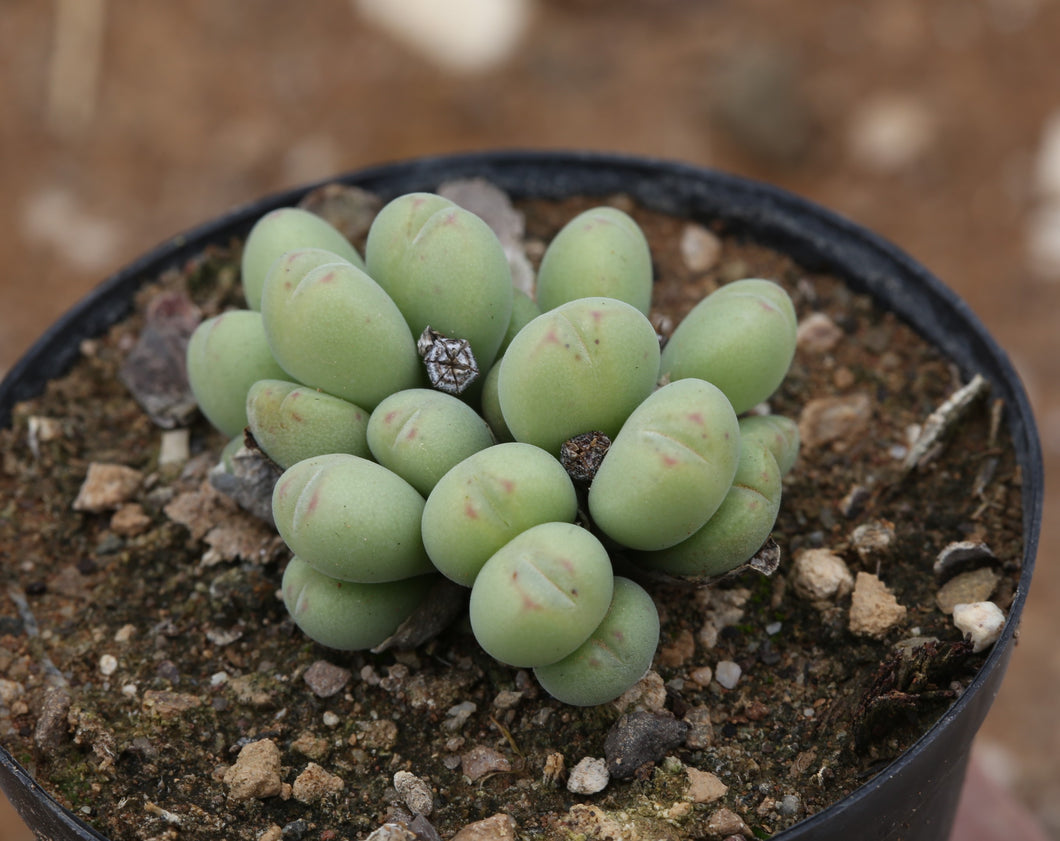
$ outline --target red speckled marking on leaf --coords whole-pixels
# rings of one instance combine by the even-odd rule
[[[335,271],[332,269],[319,278],[319,283],[324,284],[331,284],[335,282]]]
[[[479,519],[479,514],[471,502],[465,502],[464,512],[465,516],[469,519],[475,520]]]
[[[319,488],[314,490],[307,506],[306,513],[309,514],[313,512],[319,503],[319,495],[320,493]]]

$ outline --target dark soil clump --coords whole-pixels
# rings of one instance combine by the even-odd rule
[[[186,293],[206,316],[242,303],[238,286],[238,243],[215,250],[139,293],[136,314],[84,346],[74,370],[14,410],[12,429],[0,431],[0,558],[8,584],[0,606],[1,739],[5,747],[70,809],[114,839],[363,838],[390,819],[409,826],[409,838],[449,838],[467,823],[508,814],[521,838],[710,838],[733,817],[763,839],[849,794],[912,743],[963,690],[982,661],[936,602],[942,580],[931,569],[939,552],[957,540],[986,543],[998,574],[990,599],[1007,611],[1022,558],[1019,472],[989,395],[976,401],[921,467],[905,467],[912,431],[964,383],[959,372],[912,331],[834,278],[805,271],[781,255],[716,231],[722,246],[718,259],[694,272],[680,249],[686,222],[637,208],[616,196],[646,230],[656,263],[656,324],[664,334],[715,285],[745,276],[771,277],[789,289],[803,324],[815,313],[824,338],[806,337],[772,410],[802,420],[805,447],[786,481],[775,537],[784,559],[772,578],[747,571],[707,589],[653,585],[664,628],[652,673],[620,703],[585,709],[563,706],[539,689],[529,673],[500,666],[479,650],[462,621],[414,651],[342,654],[313,645],[293,626],[276,594],[287,553],[274,532],[210,488],[206,476],[225,442],[200,419],[191,424],[188,460],[160,463],[162,433],[130,395],[117,374],[139,337],[149,303],[162,291]],[[850,594],[816,602],[795,592],[792,558],[816,547],[842,556],[852,573],[878,574],[906,613],[877,637],[850,631]],[[570,793],[567,776],[584,757],[604,758],[606,736],[621,716],[649,712],[682,737],[592,795]],[[129,467],[130,489],[99,505],[72,507],[93,463]],[[529,241],[545,242],[589,201],[523,203]],[[258,766],[260,788],[242,789],[233,770],[244,746],[268,740],[277,751]],[[702,793],[706,774],[723,784],[725,792]]]

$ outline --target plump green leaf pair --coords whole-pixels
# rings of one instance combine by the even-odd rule
[[[611,701],[642,677],[651,664],[659,636],[659,618],[651,597],[633,581],[614,577],[606,548],[591,533],[573,524],[552,522],[536,525],[520,533],[491,556],[477,576],[471,591],[470,618],[477,641],[492,657],[514,666],[532,667],[545,690],[564,703],[586,706]]]

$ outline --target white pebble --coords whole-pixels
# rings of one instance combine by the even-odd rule
[[[849,568],[841,557],[828,549],[806,549],[798,553],[795,559],[792,575],[792,584],[796,594],[805,599],[815,602],[835,599],[845,596],[853,590],[854,580]]]
[[[326,711],[323,715],[322,719],[325,726],[330,727],[336,727],[340,722],[340,717],[335,713],[331,711]]]
[[[702,226],[694,224],[687,224],[683,230],[680,241],[680,250],[686,266],[694,272],[704,272],[716,265],[721,255],[721,242],[717,236]]]
[[[225,672],[221,671],[213,674],[210,679],[210,683],[211,687],[218,687],[228,682],[230,676]]]
[[[781,621],[775,621],[766,625],[765,628],[766,633],[771,636],[775,635],[781,631],[783,626]]]
[[[956,627],[964,633],[966,639],[973,642],[973,652],[979,652],[994,644],[1000,636],[1006,620],[1004,612],[993,602],[986,601],[967,604],[956,605],[953,610],[953,620]]]
[[[182,428],[167,431],[162,433],[158,461],[160,465],[182,464],[188,461],[190,457],[190,434],[188,429]]]
[[[1060,201],[1060,110],[1047,119],[1042,131],[1042,137],[1035,167],[1034,184],[1035,190],[1039,196],[1048,200]]]
[[[124,624],[115,634],[114,641],[120,643],[126,643],[132,638],[136,630],[136,626],[129,624]]]
[[[99,664],[99,671],[103,676],[108,677],[114,674],[118,667],[118,661],[112,654],[104,654],[100,657]]]
[[[727,689],[733,689],[737,684],[742,674],[742,670],[738,663],[728,660],[724,660],[717,663],[715,670],[715,680],[722,686]]]
[[[594,794],[603,790],[609,784],[609,774],[605,760],[600,758],[584,757],[571,770],[567,785],[569,791],[576,794]]]
[[[457,72],[477,72],[489,69],[507,58],[515,49],[519,40],[529,23],[531,6],[528,0],[450,0],[444,4],[432,0],[357,0],[356,8],[364,17],[444,69]]]

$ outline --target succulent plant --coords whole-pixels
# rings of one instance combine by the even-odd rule
[[[513,289],[504,249],[484,221],[437,195],[416,192],[393,200],[380,211],[369,231],[365,261],[325,222],[290,208],[262,217],[245,246],[243,280],[251,310],[229,312],[201,324],[188,346],[188,377],[205,416],[230,438],[224,457],[231,461],[246,425],[263,452],[284,469],[272,492],[271,518],[293,555],[284,573],[282,595],[295,624],[322,645],[349,650],[389,645],[411,614],[441,613],[427,592],[447,579],[469,590],[469,624],[482,649],[505,664],[533,669],[542,686],[562,702],[579,705],[601,704],[623,693],[649,669],[659,636],[659,617],[648,591],[613,572],[612,553],[648,574],[702,583],[747,563],[766,544],[780,505],[782,478],[798,459],[798,428],[783,416],[741,414],[771,396],[792,362],[796,323],[793,305],[781,286],[764,279],[735,280],[706,297],[674,330],[664,350],[649,318],[652,268],[646,240],[630,216],[612,208],[596,208],[572,219],[545,249],[535,299]]]
[[[244,293],[249,307],[254,310],[260,309],[265,278],[272,266],[285,252],[298,248],[319,248],[333,253],[361,269],[365,268],[364,261],[347,239],[336,229],[321,217],[300,208],[284,207],[272,211],[260,218],[251,230],[244,245],[241,271]]]
[[[378,583],[404,579],[434,571],[421,542],[420,528],[424,499],[405,480],[373,461],[346,454],[330,454],[303,460],[285,471],[278,480],[273,495],[272,508],[277,529],[291,550],[319,572],[340,580],[361,583]]]
[[[365,410],[340,398],[288,381],[271,379],[257,381],[249,390],[246,402],[247,425],[259,447],[282,468],[286,469],[307,458],[334,453],[346,453],[363,457],[371,456],[367,439],[369,416]]]
[[[625,301],[645,315],[649,313],[651,304],[652,270],[650,250],[643,232],[630,216],[617,208],[599,207],[581,213],[569,222],[553,239],[545,251],[538,273],[536,291],[538,305],[545,312],[575,299],[604,296]]]
[[[784,289],[772,281],[760,279],[745,279],[726,284],[699,302],[673,332],[662,353],[661,376],[671,382],[690,376],[711,382],[725,393],[737,414],[742,414],[768,398],[782,382],[794,357],[797,322],[793,306]]]
[[[284,571],[281,589],[285,605],[294,621],[309,637],[326,646],[341,650],[360,650],[373,648],[388,638],[413,612],[427,594],[436,576],[428,575],[387,583],[353,583],[332,578],[319,572],[296,555],[288,563]]]
[[[392,392],[421,385],[423,375],[415,340],[396,305],[382,288],[363,271],[350,264],[330,263],[309,270],[286,300],[270,295],[264,298],[262,316],[269,347],[280,366],[296,381],[317,388],[370,410]]]
[[[261,316],[257,311],[233,310],[206,320],[198,325],[190,338],[186,354],[186,368],[190,385],[202,413],[210,423],[230,438],[240,433],[247,424],[246,406],[248,393],[255,382],[262,379],[285,377],[285,373],[272,356],[266,339]]]
[[[435,567],[454,582],[470,587],[481,568],[504,544],[533,526],[548,522],[573,522],[577,513],[577,494],[569,476],[556,459],[541,449],[528,444],[512,442],[493,445],[461,461],[442,477],[428,496],[423,512],[421,527],[424,546]]]
[[[590,513],[595,524],[612,539],[625,546],[640,550],[665,549],[691,536],[707,522],[722,503],[735,475],[740,452],[740,435],[735,411],[720,389],[710,383],[692,378],[671,383],[654,392],[633,412],[610,447],[590,487],[588,499]]]
[[[493,554],[479,572],[472,586],[469,610],[473,632],[481,647],[498,661],[519,667],[536,667],[552,664],[571,654],[589,638],[603,620],[611,603],[614,578],[608,553],[599,540],[586,530],[574,524],[550,522],[536,525],[522,532]]]
[[[616,435],[630,413],[653,391],[658,375],[660,351],[657,335],[649,320],[630,304],[608,297],[592,297],[573,300],[546,312],[529,322],[514,338],[500,362],[497,386],[499,402],[505,423],[516,440],[533,444],[557,456],[561,444],[571,436],[597,429],[610,436]]]
[[[426,497],[449,469],[469,456],[492,445],[493,437],[487,422],[467,404],[449,394],[429,389],[408,389],[391,394],[377,406],[367,424],[367,444],[375,460],[399,475]]]
[[[397,198],[382,209],[370,229],[366,246],[368,272],[393,299],[416,337],[429,327],[447,337],[468,340],[480,368],[488,367],[495,357],[511,320],[513,293],[511,271],[501,243],[489,226],[474,214],[437,197],[416,194]]]
[[[577,706],[589,706],[605,703],[619,696],[640,679],[650,668],[659,640],[660,623],[657,609],[650,595],[636,583],[624,577],[615,577],[612,600],[604,619],[587,640],[573,652],[555,663],[534,668],[535,677],[546,691],[561,702]]]

